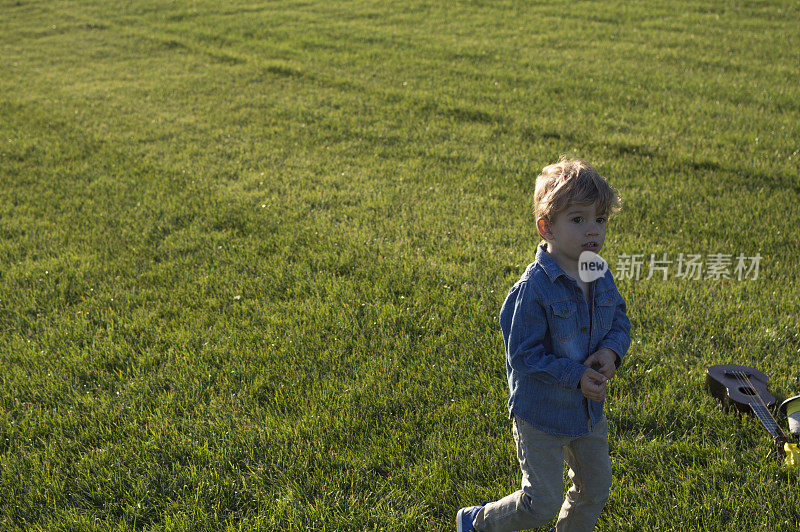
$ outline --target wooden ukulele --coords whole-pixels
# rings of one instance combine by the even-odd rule
[[[769,408],[774,406],[776,401],[774,396],[767,389],[768,379],[766,375],[760,371],[750,367],[735,365],[715,365],[707,368],[706,387],[713,396],[720,400],[725,408],[736,407],[739,411],[747,413],[753,412],[773,438],[776,451],[779,459],[785,457],[784,444],[789,441],[770,412]]]

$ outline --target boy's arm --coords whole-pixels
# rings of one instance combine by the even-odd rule
[[[572,360],[545,352],[544,343],[547,332],[547,320],[545,310],[536,299],[533,288],[527,281],[514,286],[509,293],[501,309],[500,320],[504,338],[508,363],[514,370],[524,374],[535,374],[542,379],[557,383],[567,388],[577,389],[587,367]]]

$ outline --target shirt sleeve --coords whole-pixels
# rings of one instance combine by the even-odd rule
[[[544,344],[548,329],[547,316],[545,310],[535,296],[534,288],[527,282],[520,282],[511,289],[501,309],[500,320],[505,345],[507,361],[513,370],[525,374],[534,374],[541,379],[560,384],[567,388],[574,389],[578,387],[586,367],[565,357],[546,352]]]
[[[630,333],[631,327],[631,323],[626,312],[626,303],[619,295],[619,302],[615,309],[612,327],[606,335],[597,346],[597,350],[604,348],[612,349],[619,356],[617,367],[621,364],[622,359],[628,351],[631,341]]]

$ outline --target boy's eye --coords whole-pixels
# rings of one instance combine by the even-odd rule
[[[575,223],[582,223],[583,221],[583,217],[582,217],[578,216],[580,217],[575,217],[571,220]]]
[[[596,221],[598,222],[596,223],[602,224],[606,223],[607,219],[606,217],[598,217]]]

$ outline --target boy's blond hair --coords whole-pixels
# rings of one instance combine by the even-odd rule
[[[555,215],[563,211],[569,204],[590,204],[597,203],[598,211],[604,213],[608,216],[620,210],[621,206],[621,198],[617,190],[587,162],[581,159],[568,160],[562,156],[558,163],[546,166],[536,180],[534,199],[534,206],[536,219],[544,218],[550,222],[554,221]]]

